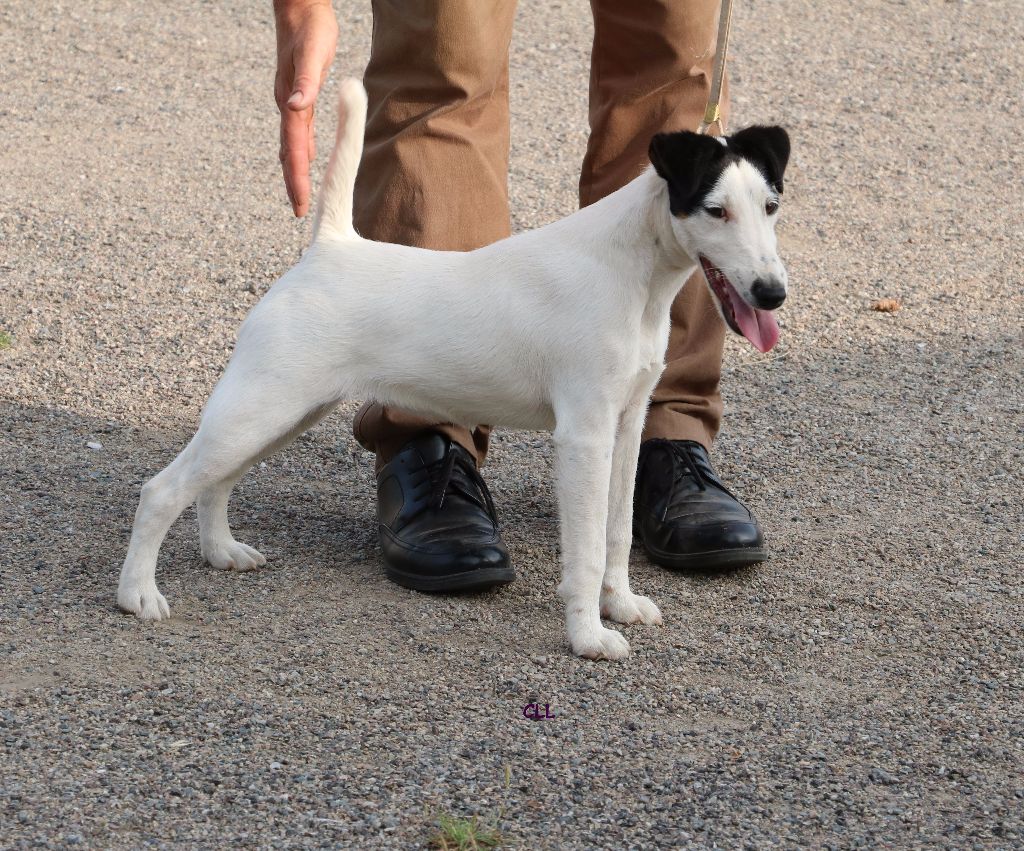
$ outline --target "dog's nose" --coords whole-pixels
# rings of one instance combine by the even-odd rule
[[[784,284],[776,278],[756,279],[751,287],[751,293],[759,309],[772,310],[780,306],[786,298],[786,290]]]

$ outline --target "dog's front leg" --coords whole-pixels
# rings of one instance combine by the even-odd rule
[[[616,422],[609,409],[607,414],[566,417],[559,416],[554,438],[556,454],[555,465],[562,547],[562,578],[558,591],[566,605],[566,627],[573,652],[587,659],[624,659],[629,653],[628,641],[618,632],[603,626],[600,617],[601,584],[606,563],[606,531],[609,487]]]
[[[656,604],[647,597],[634,594],[629,587],[628,567],[632,538],[632,513],[637,463],[643,427],[651,393],[661,372],[660,368],[651,374],[644,374],[638,382],[636,390],[621,415],[613,457],[610,486],[607,537],[607,564],[602,585],[600,606],[602,616],[622,624],[642,623],[649,625],[661,625],[661,614]]]

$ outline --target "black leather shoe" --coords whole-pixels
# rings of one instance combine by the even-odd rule
[[[478,590],[509,583],[516,577],[499,534],[493,502],[470,454],[462,447],[436,432],[425,432],[408,443],[378,474],[378,511],[380,539],[388,578],[404,587],[427,592],[444,592]]]
[[[634,531],[654,563],[670,568],[692,570],[721,570],[740,567],[766,560],[767,554],[762,531],[755,517],[724,485],[712,467],[705,447],[693,441],[653,439],[641,444],[634,504]]]

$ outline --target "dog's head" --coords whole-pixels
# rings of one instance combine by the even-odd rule
[[[650,143],[649,156],[659,176],[667,182],[672,229],[681,249],[699,262],[724,320],[733,331],[746,337],[759,351],[766,352],[776,344],[780,330],[771,312],[782,304],[787,292],[787,273],[777,253],[775,226],[790,149],[789,137],[782,127],[752,126],[724,139],[688,132],[657,134]]]

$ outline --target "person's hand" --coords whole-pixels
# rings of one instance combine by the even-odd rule
[[[329,0],[274,0],[274,6],[277,40],[277,71],[275,81],[275,98],[281,114],[280,137],[280,155],[287,192],[295,215],[300,218],[308,213],[311,191],[309,171],[310,163],[315,157],[314,103],[335,54],[338,31],[337,22]]]

